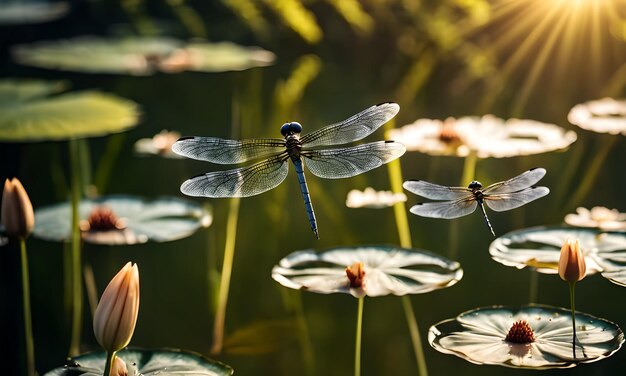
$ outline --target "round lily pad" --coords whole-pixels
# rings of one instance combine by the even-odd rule
[[[63,89],[63,84],[59,82],[51,82],[32,80],[9,80],[0,80],[0,141],[11,142],[28,142],[52,140],[63,140],[74,138],[92,137],[125,131],[133,127],[137,124],[139,114],[137,105],[133,102],[114,95],[93,91],[72,92],[53,96],[47,96]]]
[[[319,253],[309,250],[295,252],[282,259],[272,270],[272,278],[286,287],[305,290],[323,294],[334,293],[347,293],[356,297],[371,296],[418,294],[452,286],[462,278],[463,271],[459,263],[427,251],[383,246],[359,246],[335,248]],[[357,263],[362,263],[364,277],[361,286],[353,286],[347,274],[346,268]]]
[[[148,241],[163,242],[177,240],[191,235],[201,227],[208,227],[212,221],[212,215],[209,211],[198,204],[184,199],[165,197],[150,201],[134,196],[112,195],[93,200],[84,200],[80,202],[79,213],[83,240],[90,243],[111,245],[120,244],[133,244],[144,243]],[[55,205],[35,210],[35,225],[33,236],[46,240],[57,241],[65,241],[70,239],[71,233],[71,206],[69,201]]]
[[[12,0],[12,1],[4,2],[0,4],[0,25],[9,25],[32,24],[48,22],[62,17],[68,12],[69,8],[67,2],[29,1]]]
[[[212,43],[195,41],[188,43],[171,38],[157,37],[137,37],[111,38],[92,36],[82,36],[77,38],[51,41],[44,41],[32,44],[15,46],[12,50],[13,56],[18,63],[42,68],[91,73],[149,75],[161,71],[170,73],[184,71],[213,72],[237,71],[274,64],[275,57],[273,53],[257,47],[244,47],[230,42]]]
[[[508,233],[498,238],[491,243],[489,250],[492,258],[497,262],[520,269],[530,267],[541,273],[554,274],[558,273],[558,265],[561,248],[567,239],[578,239],[586,264],[586,273],[589,275],[608,270],[614,270],[626,264],[626,232],[604,232],[596,229],[584,228],[556,227],[533,227]]]
[[[129,376],[157,376],[174,376],[178,375],[193,376],[228,376],[234,373],[233,369],[227,365],[192,352],[175,349],[162,349],[158,350],[136,349],[130,349],[120,350],[116,355],[125,362],[127,367]],[[66,366],[54,369],[43,376],[72,376],[76,375],[95,376],[103,376],[106,358],[106,352],[95,352],[81,355],[71,359]]]
[[[428,340],[432,347],[440,352],[454,355],[476,364],[498,365],[516,368],[544,369],[551,368],[569,368],[581,363],[595,362],[610,356],[620,349],[624,341],[623,332],[615,323],[580,312],[575,313],[577,341],[573,345],[573,336],[571,311],[564,308],[536,305],[517,308],[497,306],[479,308],[462,313],[455,318],[446,320],[430,327],[428,336]],[[532,331],[533,341],[524,342],[507,340],[508,334],[514,323],[525,322]]]

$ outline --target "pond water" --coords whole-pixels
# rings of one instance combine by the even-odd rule
[[[300,121],[305,133],[344,119],[378,102],[399,102],[401,110],[392,122],[396,128],[422,118],[440,119],[490,113],[503,118],[529,118],[576,131],[578,138],[568,149],[527,156],[479,159],[473,177],[486,185],[513,177],[535,166],[548,170],[540,185],[550,187],[551,194],[521,208],[504,212],[487,211],[497,236],[530,226],[557,225],[578,207],[604,206],[626,211],[625,136],[589,132],[567,122],[567,114],[575,104],[608,96],[625,96],[626,39],[606,26],[592,28],[579,12],[572,12],[568,22],[580,22],[577,29],[537,10],[524,14],[544,27],[542,35],[516,27],[521,16],[503,8],[502,2],[474,2],[490,9],[482,24],[471,11],[449,1],[410,6],[400,1],[362,3],[375,27],[368,33],[354,29],[328,3],[315,1],[302,3],[314,13],[325,37],[316,44],[307,44],[268,7],[269,35],[255,35],[224,3],[188,5],[197,11],[211,40],[261,46],[277,55],[275,65],[238,72],[209,73],[191,72],[145,76],[75,73],[20,66],[11,61],[10,46],[39,40],[101,33],[128,17],[120,7],[78,4],[66,19],[37,26],[2,26],[0,76],[68,80],[73,89],[99,89],[138,102],[142,113],[138,127],[124,133],[88,139],[90,160],[86,163],[101,194],[129,194],[153,199],[163,195],[181,197],[180,183],[193,176],[230,167],[200,161],[136,155],[132,144],[166,129],[178,131],[181,135],[250,138],[280,137],[280,126],[287,121]],[[384,166],[353,178],[334,180],[306,175],[319,228],[319,240],[312,234],[293,167],[283,183],[266,193],[240,200],[233,267],[225,326],[225,352],[210,356],[233,367],[237,375],[343,375],[353,373],[354,337],[358,300],[347,294],[326,295],[288,290],[270,278],[273,267],[284,257],[297,250],[376,244],[400,245],[393,209],[351,209],[344,204],[351,189],[390,190],[389,170]],[[219,277],[229,214],[229,199],[187,198],[212,207],[213,224],[184,239],[168,242],[109,246],[84,243],[82,256],[92,266],[99,293],[127,260],[139,264],[141,283],[141,307],[131,346],[182,348],[208,355],[211,348]],[[537,283],[535,303],[569,308],[568,287],[558,276],[507,267],[491,259],[488,246],[494,240],[479,213],[449,221],[409,215],[408,207],[426,200],[406,192],[412,245],[459,261],[464,271],[463,279],[449,288],[411,296],[430,375],[501,375],[509,370],[494,366],[479,366],[432,349],[426,341],[429,326],[474,308],[495,305],[527,305],[532,283]],[[28,238],[36,365],[40,375],[62,364],[68,351],[70,319],[64,308],[63,244]],[[364,298],[362,372],[366,375],[394,375],[417,374],[412,344],[400,298],[393,296]],[[17,176],[25,186],[36,209],[68,199],[69,160],[67,142],[0,143],[0,178]],[[21,331],[19,251],[10,245],[0,252],[2,315],[1,350],[4,361],[20,359]],[[624,289],[595,274],[577,284],[576,309],[626,327]],[[422,179],[445,185],[463,185],[464,157],[435,156],[409,151],[400,160],[403,180]],[[608,359],[549,374],[606,375],[626,372],[626,356],[623,349]],[[168,21],[165,30],[182,39],[190,35],[162,3],[140,14]],[[81,347],[82,352],[100,350],[92,334],[89,308],[86,302]],[[383,140],[381,129],[363,141]],[[532,9],[541,9],[537,1],[519,1]],[[103,161],[110,164],[110,176],[103,175]],[[622,8],[619,21],[623,29],[626,19]],[[461,20],[475,26],[462,31]],[[607,15],[598,7],[598,20]],[[595,30],[592,38],[581,30]],[[119,152],[109,150],[117,142]]]

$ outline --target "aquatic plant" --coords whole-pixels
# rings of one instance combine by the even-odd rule
[[[600,206],[596,206],[590,209],[587,209],[583,207],[578,207],[576,210],[576,214],[567,214],[564,219],[565,223],[572,226],[579,227],[597,228],[601,230],[609,231],[622,230],[626,230],[626,213],[622,213],[615,209],[610,209]]]
[[[573,367],[580,363],[594,362],[607,358],[619,350],[624,341],[624,334],[617,325],[609,321],[579,312],[575,313],[579,340],[574,347],[572,341],[572,328],[568,309],[541,305],[533,305],[514,308],[499,306],[477,308],[460,314],[455,318],[442,321],[429,328],[429,342],[434,349],[443,353],[454,355],[476,364],[500,365],[505,367],[535,369],[562,368]]]
[[[346,200],[346,206],[350,208],[372,208],[376,209],[390,207],[396,203],[406,201],[406,195],[403,193],[394,193],[390,191],[378,191],[371,187],[367,187],[362,191],[354,189],[348,192]]]
[[[285,287],[324,294],[335,293],[347,293],[358,299],[357,324],[355,347],[355,375],[359,375],[361,367],[361,337],[364,296],[374,297],[392,294],[399,296],[424,293],[454,285],[462,278],[463,271],[458,263],[426,251],[382,246],[361,246],[330,249],[319,253],[309,250],[295,252],[282,259],[272,270],[272,278]]]
[[[568,115],[568,121],[573,124],[578,126],[583,129],[599,133],[606,133],[614,135],[621,134],[626,136],[626,100],[623,100],[606,97],[601,99],[589,101],[584,103],[578,104],[571,109]]]

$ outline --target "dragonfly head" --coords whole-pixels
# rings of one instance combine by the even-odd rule
[[[480,189],[482,188],[482,184],[478,181],[472,181],[468,186],[469,189],[475,190]]]
[[[285,137],[289,135],[296,134],[298,134],[302,132],[302,125],[297,122],[289,122],[291,123],[286,123],[282,125],[280,132]]]

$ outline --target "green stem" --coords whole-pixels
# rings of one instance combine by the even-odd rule
[[[230,282],[232,271],[236,239],[238,218],[240,202],[240,198],[230,198],[229,212],[227,222],[226,237],[224,253],[224,257],[221,276],[219,294],[213,333],[213,343],[210,351],[212,355],[221,354],[223,346],[226,309],[228,298]]]
[[[79,149],[77,140],[70,139],[69,144],[71,171],[71,206],[72,220],[71,253],[72,293],[73,302],[72,319],[72,325],[70,345],[68,356],[72,357],[80,353],[80,345],[82,321],[82,292],[80,235],[79,224],[79,206],[81,190],[80,165],[79,159]]]
[[[354,376],[360,376],[361,370],[361,350],[362,328],[363,309],[364,301],[364,297],[360,297],[358,300],[358,307],[356,329],[355,349],[354,372]]]
[[[572,326],[573,334],[572,341],[573,357],[576,358],[575,345],[576,347],[576,334],[575,313],[575,295],[574,291],[575,286],[575,282],[571,282],[573,283],[569,283],[570,301],[571,310],[572,322]]]
[[[84,278],[86,291],[92,319],[94,317],[98,302],[98,294],[94,274],[93,269],[89,261],[85,261],[85,264],[83,268],[83,276]]]
[[[530,273],[529,288],[529,303],[534,303],[537,301],[538,287],[538,279],[539,273],[534,269],[536,268],[529,268]]]
[[[416,361],[416,365],[420,376],[428,376],[426,361],[423,352],[422,342],[420,336],[417,322],[410,301],[408,297],[403,297],[402,302],[413,347]],[[406,207],[404,202],[394,203],[394,213],[400,244],[404,248],[412,248],[412,242],[408,220]],[[400,162],[397,159],[387,164],[389,174],[391,190],[395,193],[402,192],[402,181],[403,181]]]
[[[428,374],[427,366],[426,361],[423,350],[421,337],[419,331],[418,325],[411,302],[409,297],[405,295],[406,296],[402,296],[402,302],[410,332],[411,338],[413,342],[413,346],[415,350],[418,372],[419,376],[427,376]]]
[[[104,376],[111,376],[111,371],[113,363],[113,361],[115,358],[116,351],[107,351],[106,361],[105,368],[103,375]]]
[[[20,239],[22,278],[23,306],[25,339],[26,349],[27,376],[36,376],[35,367],[35,362],[34,347],[32,327],[32,320],[30,300],[30,294],[29,273],[28,262],[25,239]]]

